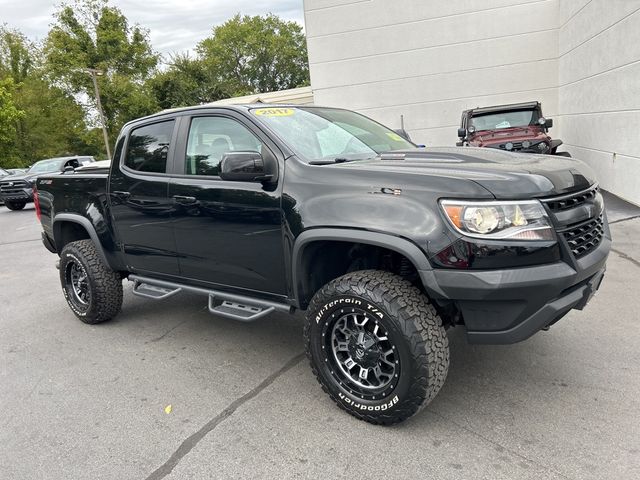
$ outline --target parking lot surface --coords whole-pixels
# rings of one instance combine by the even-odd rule
[[[93,327],[79,322],[63,300],[53,256],[42,245],[33,207],[15,212],[0,208],[0,479],[106,479],[293,478],[568,479],[640,479],[640,211],[612,198],[609,202],[614,244],[602,288],[583,312],[573,311],[555,326],[520,344],[508,346],[468,346],[461,329],[450,330],[451,362],[447,384],[427,409],[401,425],[384,428],[362,423],[339,410],[321,390],[302,355],[302,316],[273,315],[255,324],[236,323],[209,315],[205,298],[183,293],[167,301],[145,300],[132,295],[127,281],[123,311],[114,321]]]

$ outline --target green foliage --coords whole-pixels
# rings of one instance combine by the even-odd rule
[[[49,33],[42,44],[34,44],[16,30],[0,26],[0,167],[25,166],[43,158],[68,154],[85,154],[104,159],[105,152],[92,77],[86,69],[94,69],[103,74],[96,78],[110,139],[113,143],[123,123],[161,109],[205,103],[233,96],[286,89],[309,84],[305,37],[298,23],[284,21],[273,15],[259,16],[235,16],[223,24],[213,28],[212,35],[196,45],[196,58],[178,54],[171,57],[166,68],[158,70],[159,56],[152,48],[147,30],[137,25],[131,25],[121,10],[109,4],[109,0],[64,0],[53,19]]]
[[[284,21],[273,15],[259,16],[236,16],[213,29],[212,36],[197,44],[198,57],[194,59],[184,56],[176,56],[168,69],[150,80],[149,84],[160,106],[166,108],[206,103],[228,97],[288,89],[310,84],[305,37],[301,27],[297,23]]]
[[[17,31],[4,28],[0,28],[0,76],[10,76],[15,82],[19,82],[23,81],[31,70],[35,60],[33,53],[34,47],[22,34]]]
[[[0,85],[4,85],[0,110],[6,112],[7,92],[11,95],[10,101],[20,115],[0,115],[3,119],[0,123],[0,167],[18,167],[28,165],[39,159],[60,155],[77,153],[90,154],[99,154],[97,147],[100,138],[88,132],[85,122],[85,114],[82,108],[75,100],[60,89],[51,85],[44,79],[41,64],[41,54],[38,48],[18,32],[6,29],[0,29]]]
[[[55,16],[55,21],[46,40],[44,49],[46,68],[52,79],[60,85],[67,93],[76,97],[80,95],[90,98],[93,111],[97,108],[94,84],[86,69],[97,69],[101,74],[97,79],[103,108],[110,137],[113,142],[123,123],[140,116],[152,113],[157,109],[157,104],[144,83],[155,71],[159,58],[150,45],[147,31],[138,26],[130,26],[125,16],[118,8],[109,6],[107,0],[76,0],[71,4],[63,5]]]
[[[238,14],[231,19],[213,29],[213,35],[198,44],[197,50],[205,67],[230,91],[235,95],[266,92],[293,88],[309,84],[308,62],[305,37],[301,26],[295,22],[285,21],[272,14],[264,16],[242,16]]]
[[[149,80],[148,85],[161,108],[165,109],[206,103],[229,97],[230,92],[217,82],[200,59],[192,59],[187,55],[177,55],[172,58],[170,66],[167,70],[159,73]]]
[[[24,116],[24,112],[18,109],[13,100],[12,92],[14,89],[14,83],[10,77],[0,81],[0,149],[11,144],[14,138],[16,131],[16,124],[19,119]]]

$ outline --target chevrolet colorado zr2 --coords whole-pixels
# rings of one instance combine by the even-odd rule
[[[415,414],[435,397],[445,381],[449,364],[448,328],[463,328],[470,343],[507,344],[521,341],[556,322],[573,309],[583,309],[601,283],[611,242],[601,194],[591,169],[576,159],[482,148],[419,148],[393,131],[357,113],[342,109],[283,105],[201,106],[165,111],[124,125],[110,165],[90,166],[77,171],[37,178],[36,212],[42,220],[44,246],[58,256],[61,286],[71,311],[85,323],[96,324],[113,318],[121,310],[124,278],[133,283],[133,294],[161,301],[184,290],[204,295],[213,314],[242,322],[258,321],[272,312],[305,311],[304,342],[313,373],[329,396],[348,413],[374,424],[395,424]]]

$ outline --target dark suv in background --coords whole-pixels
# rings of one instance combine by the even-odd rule
[[[458,135],[459,139],[456,146],[466,146],[485,147],[517,152],[548,154],[570,157],[569,152],[557,152],[557,148],[563,144],[562,140],[552,138],[548,133],[553,124],[552,119],[548,119],[543,116],[540,102],[533,102],[475,108],[463,111]]]
[[[74,169],[86,165],[95,161],[93,157],[87,156],[70,156],[68,157],[61,157],[42,160],[31,166],[27,172],[21,175],[12,175],[4,177],[0,180],[0,200],[11,210],[20,210],[24,208],[26,204],[33,201],[33,187],[39,176],[44,174],[64,172],[67,169]]]

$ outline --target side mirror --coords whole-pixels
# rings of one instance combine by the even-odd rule
[[[394,131],[400,136],[405,139],[411,142],[411,139],[409,134],[403,129],[395,129]]]
[[[458,128],[458,137],[462,139],[463,138],[465,138],[467,134],[466,129],[462,128]]]
[[[264,159],[260,153],[253,151],[240,151],[236,152],[228,152],[223,155],[220,164],[220,179],[230,181],[237,181],[254,182],[271,180],[275,177],[276,167],[275,160],[271,158]]]
[[[72,173],[76,170],[75,169],[74,167],[70,165],[66,165],[64,168],[64,173]]]

